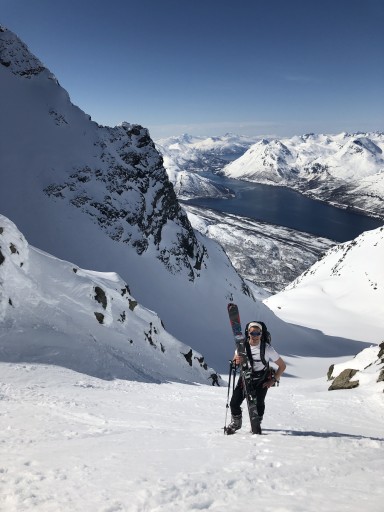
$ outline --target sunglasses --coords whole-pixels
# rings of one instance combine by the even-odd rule
[[[253,331],[249,333],[250,336],[255,337],[260,336],[262,334],[261,331]]]

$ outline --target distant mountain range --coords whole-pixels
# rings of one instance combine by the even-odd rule
[[[233,135],[199,140],[186,135],[158,141],[157,145],[164,158],[164,163],[181,198],[187,198],[189,194],[185,171],[197,171],[208,170],[221,173],[229,177],[253,182],[290,187],[308,196],[345,208],[351,208],[362,213],[384,219],[384,133],[376,133],[364,133],[329,135],[308,134],[285,139],[261,139],[251,144],[251,140]],[[205,184],[201,189],[201,196],[206,195],[207,188]],[[197,187],[195,179],[194,188],[196,194]],[[243,155],[238,154],[243,150]]]
[[[208,178],[198,174],[202,172],[219,172],[230,162],[242,156],[259,138],[228,134],[221,136],[205,138],[184,134],[183,135],[157,140],[155,145],[164,158],[164,166],[173,185],[178,198],[187,199],[198,197],[230,197],[231,191],[215,183]]]
[[[221,170],[226,163],[242,156],[260,137],[255,137],[245,136],[228,133],[222,136],[206,137],[194,136],[187,134],[157,140],[156,144],[160,151],[167,160],[169,158],[172,163],[178,170],[195,171],[210,171]]]
[[[223,170],[224,175],[250,181],[291,187],[313,198],[328,202],[343,208],[350,208],[368,215],[384,218],[384,133],[354,134],[342,133],[336,136],[311,134],[287,139],[260,141],[254,145],[240,158],[226,166]]]

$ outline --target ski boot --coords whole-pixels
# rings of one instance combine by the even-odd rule
[[[230,424],[224,430],[225,434],[230,435],[234,434],[235,432],[236,431],[240,429],[242,425],[242,415],[232,415],[232,420]]]

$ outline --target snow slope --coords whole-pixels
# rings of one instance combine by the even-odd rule
[[[223,378],[219,388],[192,382],[208,383],[207,373],[193,354],[192,367],[187,364],[183,355],[188,348],[165,332],[157,315],[137,304],[123,281],[115,274],[86,271],[33,248],[9,220],[2,216],[0,222],[0,441],[2,448],[0,466],[1,511],[8,512],[96,511],[101,512],[188,512],[202,510],[242,512],[255,504],[263,511],[308,512],[359,512],[366,509],[381,512],[384,495],[383,423],[384,419],[384,381],[376,382],[384,362],[377,363],[378,347],[365,349],[351,362],[340,356],[358,349],[359,344],[322,335],[315,331],[272,321],[273,313],[262,316],[273,329],[276,348],[287,350],[288,368],[278,387],[269,389],[262,436],[251,436],[245,413],[243,429],[230,437],[222,435],[226,419],[227,386]],[[360,387],[347,391],[328,391],[327,370],[332,363],[336,374],[345,367],[357,368]],[[300,337],[289,338],[300,331],[307,340],[307,346],[300,345]],[[95,312],[105,316],[102,325],[97,320]],[[330,316],[329,323],[336,322],[337,316]]]
[[[116,378],[152,382],[163,382],[168,380],[188,382],[206,382],[211,370],[201,355],[175,339],[165,330],[161,320],[156,314],[137,303],[125,282],[115,272],[103,273],[86,270],[58,259],[30,246],[11,221],[0,215],[0,361],[44,363],[66,367],[81,373],[108,380]],[[189,361],[184,357],[190,353]]]
[[[0,441],[2,448],[0,467],[0,491],[3,512],[89,512],[190,512],[198,510],[243,512],[256,507],[265,512],[362,512],[382,512],[384,493],[383,383],[345,391],[328,391],[326,378],[307,380],[282,379],[281,386],[268,391],[263,436],[251,436],[247,418],[243,429],[233,436],[223,436],[227,388],[173,383],[155,384],[117,380],[107,381],[48,365],[0,363]]]
[[[320,330],[326,334],[351,336],[357,339],[378,343],[384,339],[384,227],[365,232],[354,240],[331,248],[322,258],[282,291],[265,300],[265,304],[281,318],[288,322],[296,323]]]
[[[186,325],[180,324],[180,339],[183,343],[184,349],[174,348],[174,341],[163,331],[168,325],[146,309],[135,305],[136,301],[131,294],[131,286],[113,272],[104,273],[83,270],[76,265],[58,259],[31,247],[13,223],[0,215],[0,299],[1,328],[0,360],[54,363],[98,376],[118,376],[122,378],[136,378],[161,379],[162,375],[183,380],[195,379],[200,382],[201,374],[206,378],[201,368],[200,353],[205,357],[204,362],[220,371],[226,371],[229,357],[233,354],[234,344],[226,311],[227,303],[236,300],[235,290],[223,298],[216,289],[205,288],[208,284],[199,280],[195,286],[202,302],[190,313],[206,334],[202,339],[194,339],[191,345],[186,344]],[[363,347],[361,342],[342,337],[324,336],[321,332],[285,323],[261,302],[252,300],[254,307],[249,314],[239,301],[243,321],[258,318],[264,320],[272,333],[276,348],[283,354],[290,356],[290,375],[299,375],[294,358],[310,356],[317,362],[311,370],[311,374],[322,375],[327,366],[329,357],[351,356]],[[224,279],[233,268],[222,258],[223,249],[208,239],[211,257],[218,276]],[[151,267],[157,273],[147,277],[157,280],[157,288],[163,294],[175,292],[168,277],[159,273],[157,268]],[[192,374],[180,374],[178,367],[181,360],[185,368],[185,354],[192,350]],[[215,308],[210,305],[196,316],[204,301],[216,300],[220,306],[219,319],[215,322]],[[173,301],[165,310],[171,315],[184,307],[179,290],[178,301]],[[132,316],[131,309],[145,322],[131,330],[131,324],[137,315]],[[30,334],[37,329],[39,333],[37,346],[31,344],[35,336]],[[169,370],[160,372],[158,365],[170,366]],[[208,334],[214,328],[216,336],[210,340]],[[138,365],[131,360],[132,354],[138,357]],[[158,358],[152,369],[154,356]],[[146,361],[149,350],[150,360]],[[144,342],[145,352],[140,341]]]

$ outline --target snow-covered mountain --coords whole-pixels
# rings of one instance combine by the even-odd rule
[[[257,141],[243,156],[223,167],[223,173],[229,177],[261,183],[272,184],[291,187],[309,196],[332,203],[341,207],[349,207],[370,215],[384,218],[384,133],[375,132],[373,133],[357,133],[353,134],[343,133],[336,135],[320,135],[310,134],[289,138]]]
[[[182,171],[175,169],[171,162],[169,162],[165,157],[164,162],[167,168],[167,174],[172,184],[178,199],[185,200],[201,197],[232,197],[233,195],[232,191],[228,188],[214,182],[208,178],[201,176],[197,173],[186,171]]]
[[[3,183],[1,201],[2,211],[23,227],[27,235],[33,237],[45,231],[39,226],[51,212],[46,211],[53,205],[54,212],[60,212],[64,204],[86,215],[109,237],[133,247],[139,255],[152,246],[160,260],[174,271],[185,270],[193,278],[195,261],[203,259],[204,248],[199,245],[184,213],[180,208],[163,167],[162,160],[145,128],[127,123],[115,128],[102,127],[91,121],[89,117],[71,103],[67,92],[61,88],[51,73],[34,57],[17,37],[6,29],[2,29],[0,36],[2,111],[1,167]],[[43,217],[34,219],[34,227],[24,226],[23,219],[32,212]]]
[[[103,379],[124,379],[151,382],[177,381],[206,383],[211,371],[202,355],[176,340],[165,330],[161,320],[156,314],[140,305],[131,294],[128,285],[114,272],[104,273],[81,269],[75,265],[58,259],[29,245],[24,237],[10,220],[0,214],[0,316],[1,360],[8,362],[31,362],[35,364],[50,364],[67,368]]]
[[[221,136],[204,138],[183,134],[184,135],[157,140],[156,145],[163,157],[165,168],[179,198],[186,199],[193,197],[227,197],[231,196],[231,191],[199,175],[201,171],[215,172],[221,170],[227,163],[240,157],[258,138],[228,134]]]
[[[376,344],[384,340],[384,226],[364,233],[352,241],[334,246],[317,262],[281,292],[265,300],[265,304],[281,318],[288,322],[296,323],[320,330],[326,334],[337,335],[341,334]]]
[[[229,300],[237,300],[248,317],[254,309],[255,303],[242,279],[236,272],[220,247],[194,231],[179,204],[158,152],[146,129],[126,123],[114,128],[100,126],[71,102],[67,92],[61,87],[55,78],[15,35],[4,27],[0,30],[0,86],[1,118],[0,160],[1,178],[0,197],[1,213],[13,221],[31,244],[59,258],[73,262],[80,267],[105,272],[115,271],[126,282],[139,302],[158,313],[171,333],[196,349],[199,345],[208,359],[219,352],[224,365],[233,344],[226,321],[226,305]]]
[[[173,167],[180,170],[197,171],[212,171],[219,170],[229,161],[235,160],[245,153],[259,138],[228,133],[224,136],[204,137],[194,136],[187,134],[156,140],[156,145],[164,158],[166,168],[168,169],[167,163],[171,162]]]
[[[115,128],[101,127],[71,103],[68,95],[53,76],[12,32],[2,27],[0,34],[1,139],[0,162],[2,185],[0,189],[1,212],[15,224],[31,245],[82,268],[118,274],[139,303],[158,314],[169,333],[204,356],[207,363],[222,372],[234,348],[226,311],[227,302],[234,301],[239,305],[244,320],[263,317],[273,334],[276,347],[283,353],[329,357],[355,354],[361,345],[352,339],[334,338],[297,326],[288,326],[260,302],[254,300],[246,284],[236,271],[220,246],[194,230],[180,206],[162,163],[162,159],[145,128],[127,123]]]

